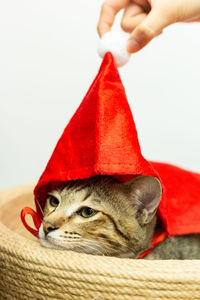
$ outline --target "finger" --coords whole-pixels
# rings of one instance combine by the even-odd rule
[[[129,0],[106,0],[103,4],[101,10],[100,16],[97,28],[99,35],[101,36],[110,30],[112,26],[116,15],[120,10],[128,5]]]
[[[123,19],[123,22],[121,24],[122,29],[126,32],[127,32],[131,33],[138,25],[139,24],[146,18],[146,14],[144,13],[142,14],[140,14],[132,18]]]
[[[141,49],[147,44],[156,36],[167,26],[171,23],[171,20],[165,16],[163,12],[156,9],[152,9],[150,13],[147,16],[135,29],[130,36],[130,37],[127,44],[127,48],[130,53],[133,53]]]
[[[151,8],[151,6],[149,2],[151,1],[145,0],[133,0],[133,2],[137,4],[144,9],[145,12],[149,12]]]
[[[136,4],[129,4],[125,10],[122,18],[121,25],[122,29],[127,32],[132,32],[135,27],[142,22],[147,15],[142,7]]]
[[[197,18],[193,18],[185,21],[183,21],[187,23],[196,22],[200,22],[200,18],[198,16]]]

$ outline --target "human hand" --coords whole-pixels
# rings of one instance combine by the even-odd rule
[[[106,0],[102,6],[100,18],[99,17],[98,30],[100,36],[101,36],[110,30],[114,21],[116,15],[121,9],[125,9],[121,24],[123,30],[127,32],[131,33],[127,43],[127,48],[130,53],[134,53],[141,49],[147,44],[156,36],[160,34],[164,28],[171,24],[178,22],[193,22],[200,21],[200,0]]]

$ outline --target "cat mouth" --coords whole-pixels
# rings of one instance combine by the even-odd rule
[[[83,253],[87,252],[87,251],[83,249],[84,248],[77,244],[76,245],[72,245],[71,241],[67,246],[66,244],[64,245],[62,244],[62,240],[57,239],[55,238],[47,237],[45,238],[41,238],[40,240],[40,244],[45,247],[57,250],[73,251],[81,253]]]
[[[43,235],[45,236],[40,236],[40,244],[45,247],[58,250],[65,250],[78,251],[79,246],[76,242],[76,245],[72,245],[72,243],[71,242],[67,244],[65,243],[64,242],[62,239],[53,237],[46,235],[48,236]]]
[[[57,243],[56,244],[56,239],[55,241],[51,239],[48,238],[48,236],[44,237],[40,237],[40,242],[41,246],[48,248],[59,250],[63,250],[65,249],[61,244]]]
[[[39,230],[39,239],[41,246],[45,246],[43,247],[59,250],[63,250],[67,249],[61,244],[61,241],[60,241],[55,238],[49,236],[45,234],[42,223],[41,226]]]

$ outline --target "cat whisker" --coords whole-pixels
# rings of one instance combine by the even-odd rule
[[[74,238],[66,239],[68,238],[63,235],[56,237],[50,237],[49,241],[54,243],[54,241],[57,242],[62,242],[62,247],[66,247],[70,245],[74,248],[75,248],[75,251],[80,252],[76,250],[79,248],[82,252],[91,254],[91,251],[87,251],[87,247],[88,248],[94,252],[97,252],[102,255],[104,254],[109,256],[112,253],[118,253],[119,251],[119,246],[113,244],[109,244],[105,241],[112,242],[112,240],[106,237],[97,237],[97,239],[96,240],[84,238],[83,237],[72,239]],[[134,253],[134,249],[132,248],[127,245],[123,247],[133,253]],[[45,237],[40,239],[45,240]]]
[[[88,242],[85,244],[86,248],[83,249],[85,249],[89,248],[96,251],[101,254],[103,255],[104,254],[101,250],[96,248],[97,247],[93,247],[89,244],[88,243]],[[84,245],[80,245],[83,247]],[[98,246],[96,245],[95,245],[93,246]]]
[[[113,243],[111,242],[115,243],[115,242],[108,238],[106,238],[98,237],[98,240],[101,240],[102,243],[103,241],[106,246],[108,244],[105,244],[106,241],[110,242]],[[109,244],[109,248],[110,246],[113,250],[113,248],[119,249],[119,247],[120,243],[119,245]]]
[[[56,240],[63,241],[65,243],[75,243],[79,242],[78,239],[74,240],[70,239],[71,240],[67,240],[59,237],[54,238],[56,237],[50,237],[51,241],[52,240],[58,241]]]
[[[44,213],[39,202],[37,198],[36,197],[36,201],[40,210],[42,214],[43,217],[44,215]]]
[[[108,252],[106,251],[106,247],[109,251],[110,249],[110,247],[109,249],[105,243],[104,248],[102,248],[102,246],[98,244],[97,244],[95,240],[87,239],[84,238],[83,240],[87,242],[92,243],[92,245],[97,246],[95,247],[100,247],[100,249],[103,249],[104,253],[105,251],[108,256]],[[104,254],[103,252],[102,254]]]
[[[109,247],[115,251],[115,252],[119,252],[119,247],[117,245],[113,245]],[[130,247],[127,245],[123,247],[127,248],[126,249],[135,254],[134,249]],[[113,241],[111,240],[110,239],[105,237],[106,238],[100,237],[97,238],[100,239],[104,241],[105,240],[107,240],[108,242],[112,241],[111,242]]]
[[[86,250],[85,247],[79,246],[77,247],[76,248],[76,252],[80,253],[84,253],[91,254],[88,250],[87,252],[87,248]]]
[[[80,241],[81,242],[87,242],[86,246],[87,248],[88,244],[96,247],[94,249],[98,250],[100,248],[101,254],[105,253],[105,251],[107,255],[109,255],[108,251],[110,252],[111,249],[115,251],[116,253],[118,250],[113,248],[113,247],[108,246],[107,244],[103,243],[103,247],[97,243],[96,244],[96,240],[93,240],[84,238],[80,238]],[[75,240],[74,242],[73,239],[71,239],[67,241],[65,240],[63,240],[65,244],[69,242],[70,243],[76,244],[76,242],[79,242],[79,241]],[[83,245],[78,244],[81,246]],[[103,248],[103,253],[102,251]],[[62,240],[61,238],[60,240]],[[85,250],[85,247],[84,248]],[[97,248],[98,246],[98,249]]]
[[[51,236],[50,241],[52,240],[59,241],[57,240],[64,242],[62,243],[66,245],[69,244],[73,244],[73,246],[78,247],[76,246],[80,247],[81,246],[84,250],[85,253],[88,247],[89,248],[98,252],[101,254],[103,254],[103,252],[99,249],[95,248],[97,247],[92,247],[91,244],[92,241],[91,240],[83,239],[82,238],[83,242],[86,242],[85,246],[84,244],[80,245],[80,241],[79,243],[78,240],[74,240],[74,241],[70,239],[69,241],[68,239],[68,241],[62,238],[56,238],[52,237]],[[100,246],[98,245],[92,244],[94,245],[92,246]]]
[[[82,247],[83,250],[84,248],[84,252],[88,253],[87,248],[89,248],[93,250],[97,251],[101,254],[104,254],[105,250],[107,254],[107,252],[105,248],[104,250],[101,246],[101,245],[95,243],[95,241],[93,240],[88,239],[84,238],[80,238],[80,241],[82,244],[79,243],[78,247]],[[63,241],[65,244],[69,242],[71,244],[75,244],[79,241],[76,240],[74,241],[70,239],[71,240],[65,241],[67,240],[63,240]]]

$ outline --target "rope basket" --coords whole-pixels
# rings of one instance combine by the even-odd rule
[[[101,256],[94,256],[67,251],[63,251],[44,248],[37,242],[23,226],[20,219],[20,210],[25,206],[33,206],[33,197],[32,195],[33,185],[25,185],[0,191],[0,299],[57,299],[87,299],[91,300],[118,299],[124,300],[129,299],[200,299],[200,261],[195,260],[179,261],[175,260],[161,261],[123,259]]]

